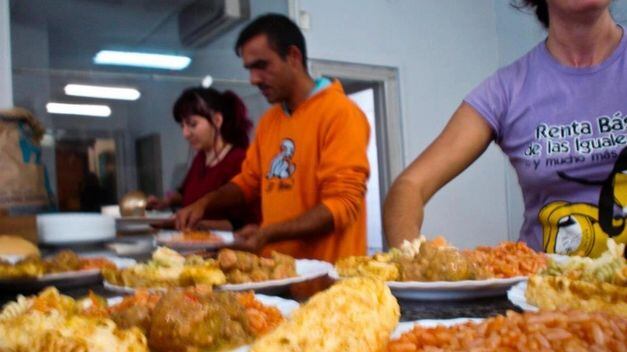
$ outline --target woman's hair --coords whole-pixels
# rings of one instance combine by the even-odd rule
[[[549,17],[548,6],[546,0],[514,0],[511,5],[518,9],[522,9],[527,8],[533,10],[538,20],[545,28],[549,28]]]
[[[240,98],[234,93],[228,90],[222,93],[212,88],[193,87],[186,89],[176,101],[173,108],[173,115],[175,120],[180,123],[186,118],[192,115],[198,115],[207,119],[211,125],[217,129],[217,127],[211,118],[213,112],[218,112],[222,114],[223,120],[219,132],[224,141],[234,146],[246,148],[249,144],[249,132],[252,126],[252,122],[248,117],[246,107]]]

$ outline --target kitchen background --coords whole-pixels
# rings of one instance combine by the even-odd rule
[[[106,191],[102,198],[110,202],[133,188],[160,195],[178,186],[193,155],[171,116],[171,105],[185,87],[199,85],[204,76],[211,75],[216,89],[232,89],[244,98],[252,118],[256,120],[268,106],[255,87],[248,85],[247,74],[233,51],[233,44],[243,22],[234,21],[225,31],[217,24],[225,17],[197,16],[201,21],[181,20],[186,8],[203,2],[219,9],[221,5],[249,6],[250,18],[269,11],[289,15],[300,24],[306,37],[312,73],[338,77],[371,119],[373,140],[370,152],[373,171],[368,198],[370,247],[381,247],[380,206],[390,181],[436,137],[467,92],[497,69],[515,60],[544,38],[545,33],[533,15],[514,9],[508,0],[193,0],[0,0],[0,107],[20,106],[31,110],[47,127],[43,157],[58,208],[63,211],[85,210],[98,204],[81,204],[79,184],[87,184],[94,175]],[[423,233],[432,235],[443,234],[460,248],[494,244],[505,239],[516,239],[522,220],[522,199],[515,175],[497,146],[492,145],[474,165],[438,193],[427,206]],[[142,93],[137,101],[97,100],[111,106],[111,116],[104,118],[49,114],[46,109],[47,102],[92,103],[96,100],[65,96],[64,87],[69,83],[132,86]],[[93,55],[105,49],[144,51],[190,56],[192,64],[180,71],[95,65]],[[627,1],[614,0],[613,13],[618,23],[627,24]],[[206,32],[194,39],[193,30],[208,23],[215,33]]]

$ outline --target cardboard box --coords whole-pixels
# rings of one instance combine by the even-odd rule
[[[36,220],[36,216],[32,215],[33,216],[0,216],[0,234],[5,235],[13,235],[22,237],[36,244],[37,244],[38,240],[37,225]]]

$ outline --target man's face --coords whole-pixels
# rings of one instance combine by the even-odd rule
[[[287,56],[284,61],[276,51],[272,49],[265,34],[261,34],[252,38],[241,46],[241,55],[244,66],[249,72],[249,79],[252,85],[257,86],[268,102],[273,103],[283,102],[288,98],[291,90],[291,82],[293,82],[294,71]]]

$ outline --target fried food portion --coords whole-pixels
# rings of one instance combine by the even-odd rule
[[[623,256],[625,244],[617,245],[611,238],[607,243],[609,249],[596,259],[577,257],[572,257],[563,263],[550,262],[548,268],[539,274],[531,277],[527,284],[526,297],[529,302],[543,309],[556,309],[565,307],[590,311],[600,311],[627,316],[627,262]]]
[[[256,255],[248,252],[239,251],[228,249],[223,249],[218,252],[217,261],[219,266],[226,276],[227,282],[233,284],[281,279],[297,276],[295,258],[276,252],[272,252],[270,258],[262,257]]]
[[[37,296],[29,297],[19,296],[16,302],[12,302],[6,305],[0,314],[0,351],[30,351],[41,352],[84,351],[97,352],[118,351],[141,352],[148,351],[145,337],[138,328],[121,329],[112,321],[106,318],[83,315],[81,307],[71,297],[60,295],[56,288],[48,288]]]
[[[388,281],[419,281],[423,282],[442,281],[453,281],[498,278],[506,278],[518,276],[527,276],[546,266],[546,258],[544,254],[535,252],[523,243],[504,242],[494,247],[478,247],[472,250],[460,250],[452,246],[443,237],[437,236],[432,240],[428,240],[422,235],[418,239],[404,242],[400,249],[394,248],[386,253],[378,253],[371,257],[349,257],[339,260],[335,267],[341,277],[351,277],[360,276],[373,277]]]
[[[226,282],[226,277],[220,269],[215,261],[211,259],[206,260],[198,256],[191,256],[187,258],[172,250],[164,247],[160,247],[153,254],[151,260],[146,263],[138,264],[119,270],[113,270],[107,269],[103,270],[103,275],[107,281],[113,284],[130,287],[160,288],[177,287],[183,287],[197,285],[219,285]]]
[[[39,249],[34,244],[19,236],[7,235],[0,235],[0,255],[18,255],[39,257],[40,253]]]
[[[235,293],[231,292],[212,292],[211,287],[195,287],[182,289],[171,289],[166,292],[154,293],[144,290],[138,290],[135,295],[127,297],[120,303],[109,308],[112,320],[121,327],[139,327],[147,338],[151,351],[172,351],[199,351],[208,352],[229,350],[249,343],[259,336],[271,331],[284,320],[278,308],[262,305],[252,292]]]
[[[391,332],[398,323],[400,312],[397,301],[383,281],[367,278],[351,278],[340,281],[329,289],[315,295],[304,305],[295,311],[290,319],[268,334],[262,337],[253,344],[251,352],[376,352],[384,350]]]
[[[627,287],[623,287],[607,283],[595,283],[579,280],[572,280],[566,277],[561,276],[544,276],[540,275],[531,277],[528,282],[525,294],[527,301],[534,305],[543,309],[553,310],[565,307],[590,311],[601,311],[609,313],[618,314],[627,317]]]
[[[24,259],[14,264],[6,262],[0,261],[0,278],[6,279],[23,278],[28,278],[41,277],[44,273],[44,267],[41,261],[38,257],[31,256]]]
[[[162,293],[152,293],[144,289],[137,289],[134,295],[125,297],[119,304],[109,307],[108,312],[111,318],[119,327],[124,328],[136,327],[140,328],[145,335],[149,336],[150,331],[152,314],[157,304],[162,297]]]
[[[244,307],[237,302],[236,294],[230,292],[218,293],[171,290],[159,301],[153,313],[149,337],[150,350],[168,352],[187,351],[191,348],[207,351],[215,351],[239,346],[252,342],[253,336],[248,326]]]
[[[392,262],[388,259],[381,256],[381,260],[373,260],[369,257],[365,256],[353,256],[349,257],[343,258],[336,262],[335,267],[339,274],[343,277],[369,277],[386,281],[397,281],[400,276],[398,264]]]
[[[399,256],[397,260],[400,268],[400,273],[401,281],[451,281],[468,280],[476,278],[472,262],[457,249],[448,245],[444,246],[437,242],[433,241],[425,241],[420,248],[420,253],[414,257],[403,256]]]
[[[74,252],[70,250],[62,250],[54,256],[48,259],[41,259],[37,256],[29,256],[13,264],[6,262],[0,261],[0,278],[33,278],[40,277],[46,274],[58,273],[94,269],[102,269],[106,268],[111,269],[117,267],[112,262],[104,258],[86,258],[80,257]]]
[[[590,313],[579,311],[563,311],[528,313],[521,314],[509,311],[505,316],[501,315],[487,319],[479,323],[467,323],[449,327],[441,326],[427,328],[417,325],[398,339],[391,341],[387,348],[387,352],[450,351],[569,351],[625,351],[625,342],[627,338],[627,318],[603,313]]]

